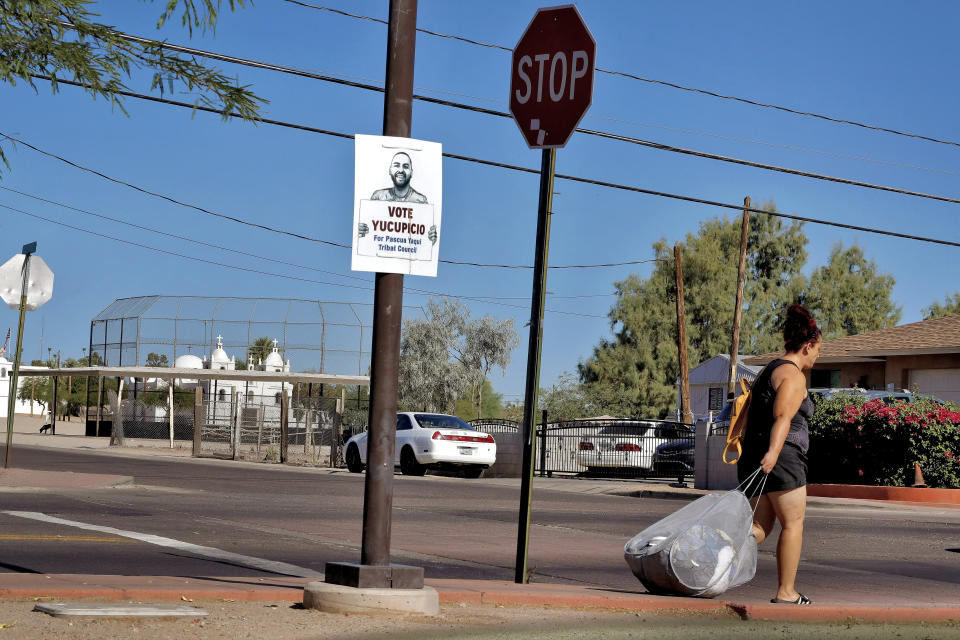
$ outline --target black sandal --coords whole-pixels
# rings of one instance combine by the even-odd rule
[[[788,600],[776,598],[771,599],[771,603],[782,604],[807,605],[813,604],[811,600],[802,594],[799,594],[797,600]]]

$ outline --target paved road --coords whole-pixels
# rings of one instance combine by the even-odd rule
[[[0,493],[0,571],[153,575],[225,575],[259,580],[294,570],[321,573],[328,560],[359,560],[363,486],[363,475],[219,461],[121,456],[88,452],[19,447],[16,467],[134,476],[136,485],[124,488]],[[799,586],[819,602],[872,604],[888,601],[895,592],[904,604],[956,604],[960,581],[960,510],[886,505],[879,508],[823,500],[810,507]],[[424,565],[428,577],[459,577],[512,580],[520,481],[472,480],[432,476],[415,478],[395,477],[393,561]],[[642,592],[622,559],[622,546],[631,535],[682,505],[677,501],[583,493],[576,480],[535,484],[530,559],[535,581],[582,583]],[[762,546],[757,579],[735,591],[745,600],[770,598],[776,583],[772,541]],[[157,536],[208,549],[180,545],[164,546],[107,531],[63,524],[53,519]],[[27,518],[9,512],[45,514]],[[294,566],[264,565],[260,560]]]

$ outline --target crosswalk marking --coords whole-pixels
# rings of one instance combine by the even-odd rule
[[[221,560],[281,575],[322,579],[324,574],[313,570],[286,563],[234,553],[212,547],[203,546],[155,535],[117,529],[110,527],[69,520],[37,512],[15,511],[1,511],[6,515],[62,525],[124,537],[163,547],[173,548],[200,556]]]

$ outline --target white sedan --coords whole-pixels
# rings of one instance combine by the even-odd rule
[[[608,468],[627,469],[631,468],[643,471],[661,471],[654,468],[655,451],[662,445],[679,441],[692,442],[694,433],[685,425],[664,421],[639,421],[625,420],[601,428],[596,434],[581,437],[576,455],[576,461],[590,472],[600,471]]]
[[[478,431],[461,419],[451,415],[415,412],[406,412],[397,414],[395,454],[395,463],[404,475],[423,475],[428,468],[460,468],[466,477],[477,478],[496,461],[496,444],[492,436]],[[345,460],[349,471],[355,473],[362,471],[367,461],[367,446],[368,432],[353,435],[346,443]]]

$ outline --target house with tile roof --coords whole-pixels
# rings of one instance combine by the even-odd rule
[[[824,341],[818,361],[808,375],[808,387],[858,387],[866,389],[912,389],[915,385],[921,393],[933,395],[944,400],[960,402],[960,315],[952,315]],[[745,358],[744,362],[749,365],[764,365],[779,356],[778,352]]]

